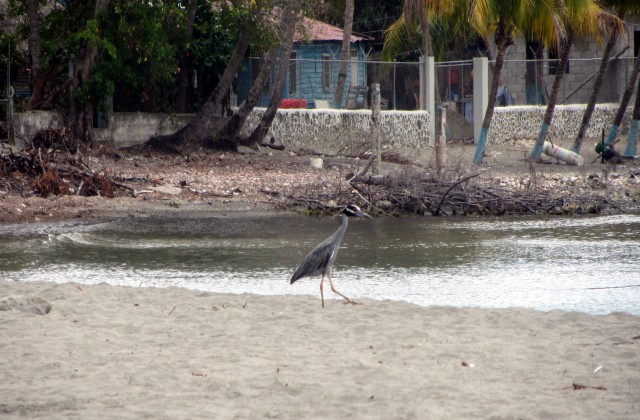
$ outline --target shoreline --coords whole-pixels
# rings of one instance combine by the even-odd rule
[[[8,282],[0,280],[0,329],[6,338],[0,345],[0,391],[4,396],[0,410],[6,418],[96,417],[215,418],[295,417],[300,418],[464,418],[634,418],[640,408],[640,351],[640,317],[627,314],[593,315],[559,311],[543,312],[519,308],[501,309],[422,307],[402,302],[363,300],[364,305],[352,306],[328,299],[326,308],[321,310],[317,297],[236,295],[208,293],[176,288],[135,288],[119,286]],[[33,313],[49,305],[50,311],[44,315]]]
[[[337,209],[351,201],[361,205],[375,205],[383,214],[394,189],[413,191],[411,201],[419,202],[425,192],[421,184],[423,178],[432,176],[433,150],[393,152],[400,162],[384,162],[382,171],[392,179],[390,185],[376,193],[376,186],[362,184],[366,189],[358,192],[345,179],[347,174],[359,171],[365,163],[363,159],[324,155],[324,168],[316,169],[309,165],[310,155],[298,155],[288,152],[253,151],[249,149],[241,153],[199,152],[191,156],[183,156],[156,154],[144,155],[123,151],[117,157],[87,154],[82,158],[95,174],[108,174],[135,193],[135,198],[122,196],[111,198],[77,196],[73,193],[40,198],[29,189],[30,181],[25,175],[13,173],[0,180],[0,223],[23,223],[52,220],[92,219],[155,214],[179,214],[183,212],[249,212],[290,211],[319,212]],[[449,164],[448,183],[466,177],[483,180],[478,191],[489,191],[489,197],[505,194],[502,201],[514,203],[536,199],[536,193],[553,205],[550,214],[569,215],[582,212],[607,212],[640,211],[640,161],[633,161],[617,166],[592,163],[579,167],[551,162],[530,165],[523,157],[528,146],[523,141],[510,145],[492,145],[484,166],[476,167],[470,161],[474,145],[448,144]],[[434,211],[423,204],[414,210],[415,203],[399,203],[395,206],[407,213]],[[435,194],[436,205],[447,189],[446,184],[426,194]],[[466,210],[445,203],[446,215],[455,215]],[[482,217],[497,210],[482,209],[470,216]],[[586,152],[585,161],[592,162],[593,152]],[[392,207],[385,214],[399,215]],[[481,170],[485,172],[477,178],[474,174]]]

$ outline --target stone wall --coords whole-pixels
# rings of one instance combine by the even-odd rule
[[[508,107],[496,107],[494,113],[489,132],[489,138],[492,143],[500,143],[511,140],[536,139],[541,124],[546,110],[546,106],[512,106]],[[551,127],[547,139],[563,143],[574,140],[580,126],[586,105],[557,105],[555,109]],[[591,119],[590,126],[586,134],[586,138],[595,139],[600,139],[602,128],[607,135],[618,108],[618,104],[600,104],[595,109]],[[626,134],[628,130],[632,108],[628,108],[618,134]]]
[[[290,109],[288,110],[279,110],[268,134],[267,138],[275,137],[277,143],[283,144],[289,150],[304,148],[320,152],[335,152],[340,150],[346,153],[356,149],[361,143],[370,141],[371,111],[364,110],[356,111]],[[382,111],[380,115],[380,134],[386,148],[422,148],[429,146],[430,130],[430,118],[428,113],[424,111]],[[241,135],[248,136],[251,128],[255,127],[264,113],[264,109],[257,109],[252,112],[245,125]]]
[[[363,142],[370,142],[371,111],[303,110],[279,110],[267,138],[272,136],[289,150],[308,149],[319,152],[329,153],[357,151]],[[120,148],[144,143],[152,136],[172,133],[186,124],[191,115],[168,116],[163,114],[115,113],[110,116],[109,127],[96,129],[98,141]],[[382,111],[380,117],[380,130],[384,148],[418,149],[429,147],[430,130],[429,113],[422,111]],[[535,139],[545,112],[546,107],[526,106],[496,107],[489,134],[491,142],[498,144],[513,140]],[[39,129],[63,127],[63,118],[59,113],[44,111],[32,111],[15,114],[16,144],[22,147]],[[584,110],[585,105],[556,106],[549,138],[562,143],[575,139]],[[599,140],[603,128],[608,131],[617,110],[617,104],[605,104],[596,107],[587,137]],[[255,109],[249,117],[242,133],[245,137],[250,134],[249,127],[254,128],[265,109]],[[628,109],[619,133],[623,135],[628,132],[631,109]]]

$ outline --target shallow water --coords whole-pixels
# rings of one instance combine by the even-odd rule
[[[624,311],[640,315],[640,215],[623,215],[579,218],[512,218],[478,219],[429,218],[352,220],[333,270],[335,288],[350,297],[402,300],[422,305],[498,307],[524,307],[542,310],[563,309],[597,314]],[[85,284],[107,283],[130,286],[175,286],[215,292],[269,294],[311,294],[319,297],[319,278],[307,278],[289,285],[291,274],[309,251],[338,227],[339,218],[315,218],[293,215],[262,215],[258,216],[225,216],[171,219],[153,218],[127,218],[105,223],[65,223],[21,225],[0,225],[0,278],[18,281],[75,282]],[[333,296],[327,286],[325,296]]]

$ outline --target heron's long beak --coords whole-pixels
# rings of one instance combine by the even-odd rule
[[[356,216],[361,217],[365,217],[371,219],[373,218],[368,214],[362,211],[358,211],[360,212],[356,213]]]

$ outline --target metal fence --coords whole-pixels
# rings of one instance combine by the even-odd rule
[[[305,99],[307,108],[363,109],[369,107],[368,88],[372,83],[380,83],[382,107],[391,110],[420,110],[420,62],[392,62],[351,60],[347,64],[347,79],[341,104],[334,104],[334,94],[337,83],[340,60],[326,59],[321,60],[295,59],[290,61],[288,74],[282,99],[291,98]],[[497,106],[523,105],[547,105],[559,60],[544,59],[540,60],[505,60],[497,100]],[[473,84],[473,66],[471,60],[435,62],[436,79],[435,94],[436,103],[458,113],[468,120],[472,120]],[[593,83],[601,62],[601,58],[576,58],[569,61],[568,69],[561,84],[557,104],[580,104],[588,102],[593,88]],[[633,63],[632,56],[612,59],[607,69],[598,99],[599,103],[618,102],[626,86]],[[237,104],[246,97],[251,82],[260,70],[259,59],[251,59],[245,75],[239,75]],[[269,102],[279,69],[279,61],[274,67],[257,105],[266,107]]]
[[[282,97],[286,99],[304,99],[308,108],[364,109],[369,107],[369,87],[373,83],[379,83],[381,89],[382,107],[391,110],[420,110],[419,98],[420,86],[420,64],[416,62],[411,63],[351,60],[347,62],[347,77],[343,93],[343,99],[339,105],[334,103],[335,90],[338,82],[338,74],[341,61],[329,59],[318,60],[304,59],[295,59],[289,61],[289,67]],[[239,73],[235,91],[237,95],[236,103],[240,104],[247,96],[252,82],[257,76],[261,67],[260,59],[252,58],[244,70]],[[258,99],[257,106],[268,106],[280,67],[280,61],[277,61],[270,74],[268,81]]]

